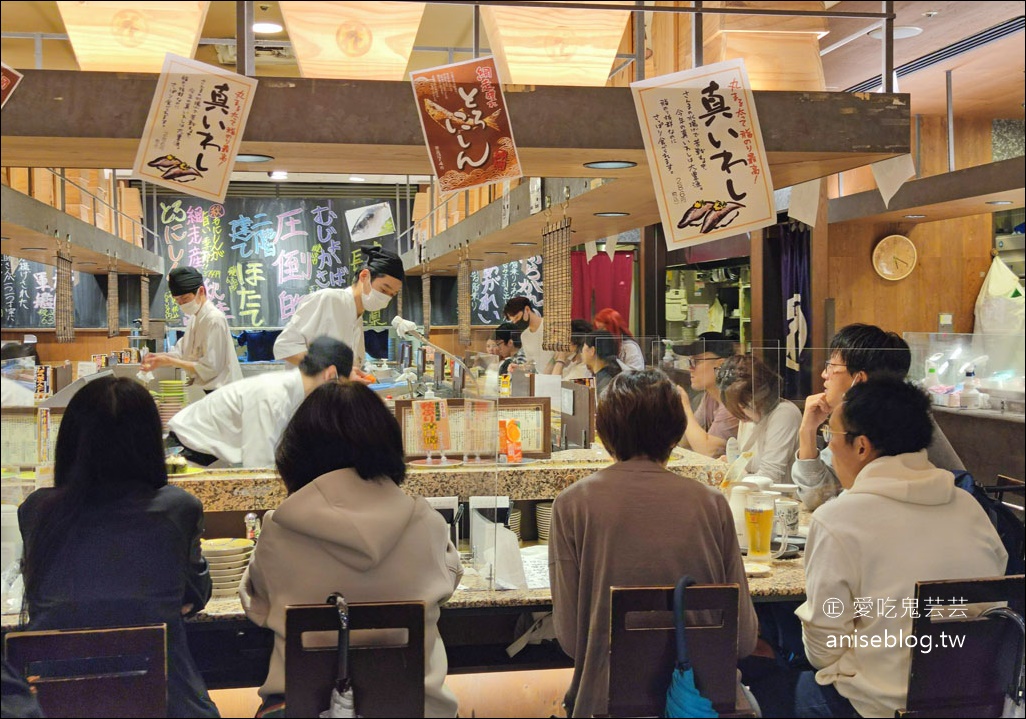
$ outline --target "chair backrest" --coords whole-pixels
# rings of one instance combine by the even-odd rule
[[[145,626],[76,630],[10,632],[4,636],[6,659],[36,690],[39,703],[47,716],[82,717],[167,717],[167,668],[166,625],[161,624]]]
[[[611,607],[608,716],[662,716],[676,656],[673,611],[673,587],[611,587]],[[711,702],[721,716],[747,712],[747,707],[739,701],[737,675],[739,586],[733,585],[692,585],[686,589],[687,642],[698,688]]]
[[[350,634],[349,668],[358,715],[378,717],[423,717],[425,699],[424,606],[422,602],[349,604]],[[290,606],[286,608],[285,664],[286,686],[286,715],[290,717],[315,717],[327,707],[337,674],[337,631],[339,627],[338,611],[333,604]],[[313,636],[304,642],[304,633],[333,632],[330,642],[311,647]],[[363,630],[397,630],[374,637],[360,637]]]
[[[914,647],[910,649],[911,657],[906,707],[897,711],[898,716],[1000,717],[1008,688],[1017,685],[1023,659],[1023,633],[1017,624],[1004,617],[996,616],[971,618],[964,605],[1007,601],[1009,609],[1023,617],[1026,576],[1017,575],[981,579],[916,582],[918,616],[913,619]]]

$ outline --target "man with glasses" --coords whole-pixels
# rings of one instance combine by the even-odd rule
[[[929,399],[923,391],[898,377],[878,377],[853,384],[830,415],[828,433],[835,472],[846,492],[812,515],[805,556],[807,601],[795,611],[802,623],[805,654],[815,671],[806,671],[798,677],[794,717],[888,717],[906,705],[911,650],[899,638],[911,635],[914,612],[908,609],[917,581],[997,576],[1004,573],[1008,555],[990,520],[972,495],[955,487],[951,473],[933,465],[926,454],[934,430]]]
[[[833,464],[833,457],[829,446],[820,452],[817,446],[817,431],[840,403],[846,391],[856,383],[883,377],[902,379],[907,375],[911,362],[911,355],[908,344],[898,335],[875,326],[855,323],[844,327],[831,339],[828,358],[823,369],[824,392],[806,397],[804,412],[799,430],[799,446],[791,472],[792,481],[799,487],[799,496],[810,512],[842,491]],[[952,470],[965,468],[938,426],[934,422],[933,439],[928,449],[930,461],[936,466]]]
[[[720,457],[724,455],[727,438],[737,437],[739,421],[723,405],[716,379],[716,371],[726,358],[734,355],[734,342],[721,332],[705,332],[693,344],[673,346],[674,352],[687,357],[691,388],[705,393],[697,409],[693,409],[686,393],[682,393],[682,397],[687,423],[682,445],[708,457]]]

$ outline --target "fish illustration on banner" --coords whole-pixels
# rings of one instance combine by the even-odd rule
[[[633,83],[631,85],[668,249],[673,249],[755,230],[777,222],[772,185],[750,84],[741,58]]]
[[[360,242],[381,236],[395,234],[395,227],[389,203],[382,202],[367,207],[357,208],[346,211],[345,218],[350,233],[350,237],[353,242]]]
[[[223,201],[250,110],[257,80],[169,53],[166,57],[133,167],[134,177],[216,203]]]
[[[497,70],[493,57],[485,57],[410,73],[414,94],[429,155],[442,191],[450,192],[521,177],[522,173]]]

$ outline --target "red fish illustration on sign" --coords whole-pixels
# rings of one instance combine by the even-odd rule
[[[468,116],[464,107],[454,113],[429,99],[424,98],[424,106],[430,117],[438,124],[450,132],[454,132],[456,128],[462,125],[486,125],[496,131],[501,130],[496,120],[502,111],[498,110],[486,117],[476,120]]]

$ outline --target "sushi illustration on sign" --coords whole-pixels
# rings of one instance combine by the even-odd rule
[[[742,60],[738,59],[633,83],[632,88],[668,249],[672,249],[748,232],[776,222],[773,189],[750,85]]]

